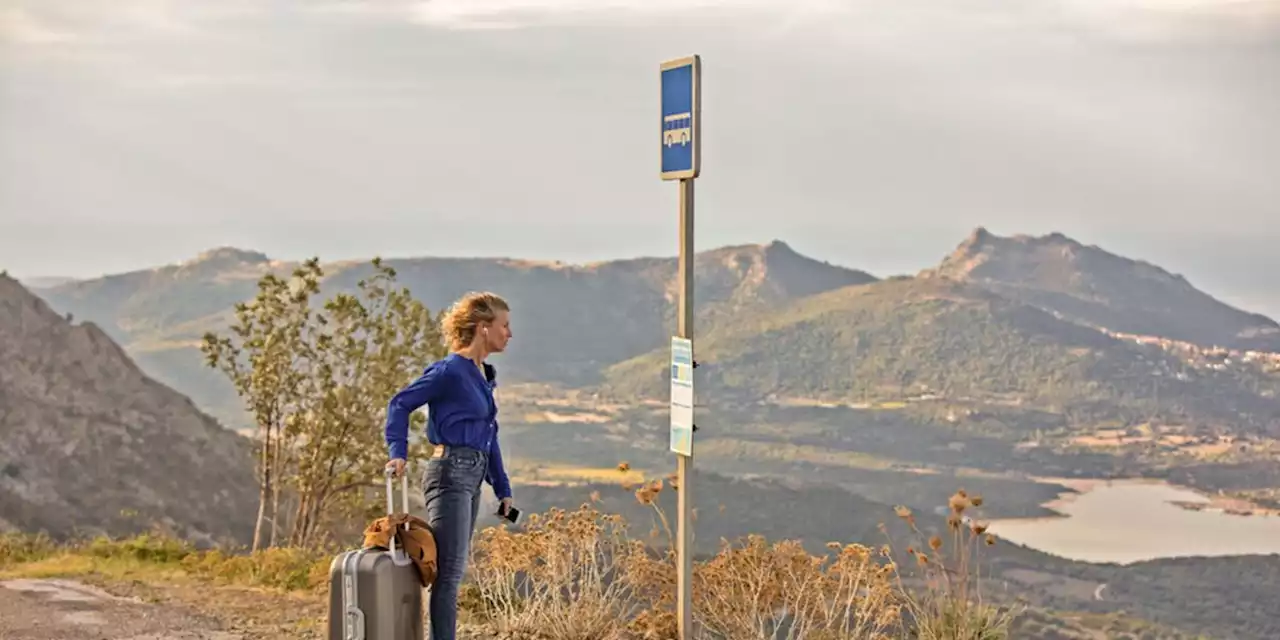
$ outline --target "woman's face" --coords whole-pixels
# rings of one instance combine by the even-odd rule
[[[513,335],[511,330],[509,312],[501,309],[496,313],[493,321],[483,325],[482,330],[490,353],[502,353]]]

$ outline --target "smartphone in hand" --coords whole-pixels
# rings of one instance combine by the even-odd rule
[[[506,514],[502,513],[502,507],[500,502],[497,512],[494,514],[513,524],[517,523],[521,513],[519,509],[513,506],[509,507]]]

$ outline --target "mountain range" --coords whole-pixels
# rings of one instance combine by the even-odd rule
[[[1280,434],[1280,386],[1274,373],[1280,366],[1277,325],[1268,318],[1234,309],[1191,287],[1185,280],[1144,263],[1124,259],[1058,236],[1006,239],[978,230],[938,267],[919,274],[834,289],[722,323],[698,340],[699,386],[711,399],[858,402],[928,398],[948,406],[1014,405],[1041,409],[1062,416],[1064,426],[1091,426],[1112,420],[1124,425],[1156,420],[1187,426],[1227,428],[1239,432]],[[659,349],[607,368],[605,388],[618,397],[662,397],[666,392],[665,349]],[[1265,349],[1251,355],[1242,348]],[[1230,366],[1234,352],[1241,363]]]
[[[676,311],[676,259],[644,258],[579,265],[506,259],[464,259],[424,258],[384,260],[397,271],[399,281],[436,311],[469,290],[488,289],[501,293],[513,305],[515,338],[502,363],[505,377],[580,385],[595,383],[604,367],[663,344]],[[37,291],[56,308],[97,324],[123,344],[145,369],[188,395],[222,419],[234,422],[239,418],[235,393],[220,375],[204,367],[198,346],[203,332],[227,327],[234,303],[253,297],[258,278],[267,273],[288,274],[297,263],[274,261],[257,252],[222,247],[207,252],[186,263],[63,284]],[[834,288],[875,281],[870,274],[809,260],[779,241],[767,245],[727,247],[698,254],[695,264],[700,327],[709,328],[734,315],[751,313]],[[371,271],[367,262],[325,263],[324,294],[350,289]]]
[[[223,428],[185,397],[146,376],[111,338],[92,323],[72,323],[14,280],[0,274],[0,440],[0,530],[44,531],[52,535],[131,532],[156,521],[191,539],[244,541],[252,525],[257,496],[249,440]]]
[[[1033,515],[1062,488],[1027,476],[1072,474],[1100,477],[1171,473],[1162,462],[1105,451],[1022,445],[1061,435],[1063,442],[1104,427],[1182,426],[1189,431],[1265,437],[1280,435],[1280,349],[1275,321],[1220,302],[1180,276],[1059,235],[1000,237],[978,228],[937,265],[908,276],[885,277],[809,259],[782,242],[725,247],[699,253],[695,259],[699,401],[717,405],[732,428],[707,429],[700,450],[703,541],[750,531],[820,544],[831,537],[872,538],[876,523],[900,503],[925,512],[956,483],[1007,503],[988,516]],[[198,344],[204,332],[226,328],[234,304],[252,297],[264,273],[288,274],[295,265],[252,251],[220,247],[181,264],[29,289],[0,275],[0,529],[124,532],[156,519],[196,538],[247,538],[257,498],[249,440],[217,425],[249,427],[230,385],[203,363]],[[674,327],[676,260],[641,258],[579,265],[500,258],[384,260],[415,295],[437,311],[468,289],[494,289],[513,303],[515,340],[499,362],[504,379],[548,384],[504,385],[503,408],[513,473],[521,475],[521,501],[531,510],[597,499],[642,523],[647,511],[609,481],[566,485],[535,480],[627,460],[654,470],[670,465],[666,444],[667,340]],[[1144,618],[1228,637],[1257,637],[1274,631],[1262,586],[1275,578],[1275,558],[1162,560],[1129,568],[1069,562],[1001,542],[990,574],[1044,606]],[[1179,462],[1189,481],[1230,489],[1273,489],[1270,461],[1214,459]],[[325,263],[324,293],[350,290],[371,271],[368,262]],[[1027,637],[1072,637],[1051,630]]]
[[[1026,405],[1062,414],[1068,422],[1163,420],[1264,433],[1280,431],[1280,410],[1271,354],[1280,352],[1280,326],[1272,319],[1231,306],[1194,287],[1186,278],[1060,235],[1000,237],[978,227],[938,264],[911,276],[884,277],[807,258],[783,242],[725,247],[698,253],[695,260],[695,303],[700,387],[715,401],[801,399],[853,402],[926,396],[973,403]],[[674,327],[676,261],[672,258],[638,258],[579,265],[500,258],[410,258],[386,260],[404,284],[431,308],[439,310],[468,289],[490,289],[505,295],[514,307],[514,342],[501,359],[505,377],[595,390],[624,398],[661,398],[666,392],[666,343]],[[286,273],[295,265],[252,251],[220,247],[181,264],[56,285],[36,290],[55,308],[103,326],[150,373],[184,393],[225,422],[243,424],[236,397],[221,375],[204,367],[198,349],[201,334],[227,326],[232,305],[253,295],[257,279],[266,273]],[[326,263],[326,291],[349,290],[370,271],[367,262]]]

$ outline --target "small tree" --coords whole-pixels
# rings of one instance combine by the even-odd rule
[[[235,305],[236,320],[230,328],[231,336],[219,336],[211,332],[204,335],[202,349],[208,365],[224,372],[233,384],[257,424],[257,472],[260,491],[258,511],[252,543],[253,552],[261,549],[263,522],[269,518],[272,524],[270,546],[276,545],[278,527],[279,477],[282,467],[282,455],[288,448],[283,444],[285,422],[302,403],[302,386],[305,379],[300,359],[304,355],[303,336],[311,320],[310,297],[317,293],[322,272],[317,259],[313,258],[298,268],[288,280],[269,273],[259,280],[258,293],[253,300]]]
[[[370,485],[386,459],[380,428],[388,399],[428,361],[444,354],[437,318],[405,288],[393,288],[396,272],[375,258],[372,277],[358,282],[356,294],[341,292],[328,299],[318,311],[311,306],[324,274],[315,257],[296,270],[288,281],[269,274],[260,280],[258,297],[236,307],[237,320],[228,337],[206,334],[203,349],[210,365],[226,372],[259,425],[260,506],[253,547],[260,548],[264,519],[272,522],[271,546],[277,544],[277,525],[283,522],[279,508],[282,489],[295,506],[288,524],[290,545],[310,546],[326,521],[340,521],[363,512],[367,505],[359,489]],[[413,424],[420,426],[423,418],[415,414]]]
[[[436,317],[405,288],[394,289],[395,271],[374,258],[374,276],[357,284],[358,295],[340,293],[327,301],[314,326],[313,339],[308,341],[311,375],[306,379],[304,408],[289,425],[300,449],[292,485],[298,498],[291,544],[310,545],[324,517],[343,520],[363,514],[368,506],[359,488],[368,487],[387,461],[382,431],[376,427],[384,421],[387,400],[411,379],[424,363],[444,356],[445,350]],[[415,424],[421,424],[421,416],[415,415]]]

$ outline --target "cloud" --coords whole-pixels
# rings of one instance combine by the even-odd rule
[[[119,0],[109,3],[87,3],[76,0],[10,0],[10,7],[0,14],[0,31],[19,44],[58,44],[85,38],[122,39],[140,34],[181,35],[230,21],[306,20],[309,15],[380,17],[435,28],[455,30],[528,28],[571,25],[626,25],[634,21],[673,20],[672,27],[680,28],[682,16],[689,22],[746,20],[765,25],[772,36],[803,27],[891,40],[896,33],[941,30],[996,30],[1001,31],[1079,29],[1121,39],[1154,40],[1193,37],[1222,31],[1274,33],[1280,23],[1280,0],[950,0],[941,3],[928,0],[290,0],[270,5],[250,0],[222,0],[210,3],[187,0]]]
[[[1271,0],[1057,0],[1059,4],[1077,10],[1103,14],[1143,12],[1151,14],[1209,15],[1241,15],[1274,14],[1279,5]]]
[[[624,24],[636,19],[649,17],[710,16],[729,18],[756,15],[786,15],[809,14],[826,10],[838,10],[842,3],[837,0],[792,0],[788,2],[773,0],[443,0],[337,0],[312,6],[313,10],[328,13],[379,15],[394,15],[420,25],[451,29],[467,30],[481,28],[519,28],[576,24]]]
[[[114,0],[110,2],[84,2],[80,0],[8,0],[0,11],[0,41],[19,46],[63,45],[72,43],[86,46],[131,43],[140,38],[157,37],[188,37],[204,28],[239,19],[254,19],[269,15],[271,10],[248,0],[223,0],[207,3],[190,0]],[[295,10],[306,5],[298,4]]]
[[[744,18],[761,17],[783,21],[790,26],[804,25],[867,29],[892,29],[944,22],[984,28],[1015,28],[1031,26],[1081,27],[1121,37],[1161,38],[1194,35],[1208,29],[1271,29],[1280,19],[1280,0],[998,0],[959,0],[943,3],[901,0],[396,0],[339,0],[311,6],[319,11],[399,15],[414,23],[457,30],[491,27],[515,28],[571,24],[625,23],[638,18]]]
[[[69,31],[61,29],[44,21],[18,6],[10,6],[0,9],[0,42],[12,45],[35,45],[66,44],[76,41],[76,36]]]
[[[1216,38],[1223,36],[1235,38],[1252,35],[1271,40],[1280,28],[1280,0],[1055,0],[1065,18],[1089,26],[1099,33],[1126,40],[1141,41],[1159,41]]]

